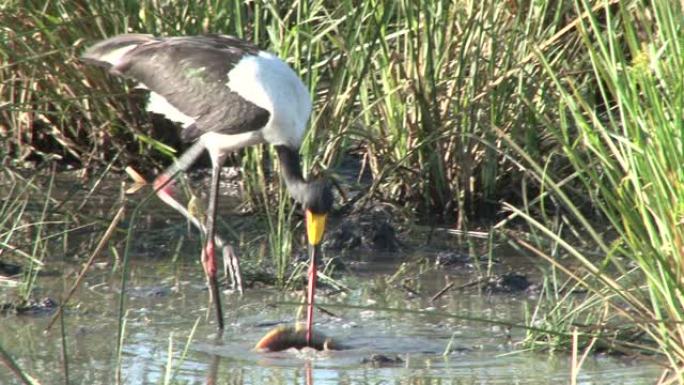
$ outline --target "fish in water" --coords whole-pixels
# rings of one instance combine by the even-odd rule
[[[267,351],[274,352],[286,350],[291,348],[300,349],[308,346],[319,351],[336,350],[340,350],[344,348],[335,342],[330,338],[319,332],[314,332],[311,338],[311,342],[307,344],[307,328],[300,326],[279,325],[270,331],[255,345],[254,350],[265,352]]]

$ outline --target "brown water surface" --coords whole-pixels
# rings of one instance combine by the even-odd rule
[[[255,353],[251,347],[275,325],[295,322],[298,307],[292,303],[302,301],[302,293],[272,288],[248,288],[243,296],[226,292],[223,298],[227,326],[223,336],[217,336],[212,313],[207,320],[207,293],[196,253],[199,249],[197,239],[186,240],[175,263],[171,260],[178,238],[187,232],[181,219],[153,204],[147,211],[133,244],[129,281],[125,299],[125,336],[120,364],[116,355],[121,269],[112,269],[112,254],[99,260],[107,265],[90,270],[64,315],[70,384],[114,384],[119,370],[122,383],[131,384],[228,384],[568,384],[571,358],[565,353],[554,354],[523,352],[518,344],[525,331],[492,323],[449,317],[445,314],[522,324],[537,298],[529,294],[490,294],[473,290],[451,291],[432,304],[429,299],[450,280],[458,286],[474,280],[475,270],[459,267],[440,269],[426,267],[422,273],[408,273],[388,284],[388,279],[404,261],[415,261],[435,253],[418,248],[393,254],[361,253],[347,263],[350,270],[337,279],[350,291],[320,290],[318,300],[329,313],[316,312],[316,328],[347,346],[347,350],[322,352],[293,350],[276,353]],[[0,314],[0,343],[25,371],[44,384],[65,383],[59,322],[48,334],[42,334],[51,316],[21,316]],[[578,380],[583,384],[651,384],[660,372],[656,366],[610,356],[594,355],[586,360]],[[72,283],[83,259],[71,257],[63,250],[47,265],[51,273],[38,277],[35,297],[50,296],[58,300]],[[503,248],[495,257],[504,262],[496,269],[524,271],[535,281],[534,261],[507,253]],[[116,184],[82,210],[105,210],[118,200]],[[363,360],[380,353],[396,362],[377,367]],[[0,365],[0,384],[20,384],[8,370]],[[0,303],[12,298],[14,288],[0,287]],[[196,322],[198,326],[188,345],[188,338]],[[451,342],[451,352],[443,354]]]

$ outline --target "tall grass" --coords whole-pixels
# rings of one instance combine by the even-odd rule
[[[612,335],[617,345],[626,343],[640,350],[662,354],[666,357],[671,380],[684,382],[684,276],[682,261],[684,232],[684,172],[682,168],[684,153],[683,121],[684,109],[684,74],[682,18],[682,4],[675,2],[657,2],[647,9],[636,2],[623,2],[591,12],[591,3],[577,2],[578,11],[587,12],[588,17],[579,21],[578,32],[591,67],[591,78],[583,83],[571,77],[562,77],[550,67],[547,54],[538,54],[553,82],[553,90],[561,96],[557,106],[559,117],[539,110],[550,134],[563,145],[563,150],[574,170],[573,183],[562,185],[554,181],[536,160],[528,158],[528,163],[564,209],[560,226],[553,226],[518,210],[538,232],[558,246],[555,251],[540,243],[534,246],[523,241],[518,242],[549,260],[575,282],[588,290],[588,295],[580,300],[575,294],[556,296],[555,305],[539,312],[534,322],[543,322],[555,328],[569,329],[582,324],[585,331],[600,326],[603,335]],[[592,223],[579,203],[570,198],[573,188],[586,195],[607,221],[608,232]],[[562,227],[573,227],[580,238],[572,242]],[[547,337],[532,333],[530,342],[539,343]],[[577,268],[570,268],[563,255],[575,261]],[[568,340],[557,340],[553,344],[567,344]],[[598,259],[590,257],[594,253],[602,257]]]
[[[306,172],[333,167],[349,156],[360,158],[373,175],[373,185],[366,192],[367,204],[379,198],[465,228],[470,218],[496,215],[498,200],[516,194],[509,189],[517,171],[506,167],[506,155],[492,126],[500,127],[523,142],[527,150],[542,154],[554,145],[543,142],[537,118],[523,96],[542,95],[531,102],[539,109],[548,109],[544,90],[551,80],[543,76],[532,47],[552,41],[573,9],[568,2],[541,2],[519,7],[510,2],[445,1],[424,2],[387,0],[351,1],[246,2],[230,0],[184,4],[183,3],[100,1],[58,1],[47,3],[6,1],[0,17],[3,25],[10,26],[0,44],[0,93],[7,102],[0,112],[0,123],[9,139],[2,151],[17,159],[55,155],[87,166],[104,162],[122,152],[119,164],[152,163],[179,145],[176,130],[142,112],[143,96],[128,83],[104,75],[102,70],[83,66],[77,58],[85,46],[105,37],[130,31],[166,35],[222,33],[244,37],[284,58],[302,77],[314,96],[315,106],[310,129],[301,150]],[[249,149],[243,159],[247,196],[268,219],[270,251],[279,276],[283,277],[296,242],[291,227],[299,219],[287,201],[272,209],[273,194],[286,198],[276,176],[263,168],[275,157],[271,150]],[[565,60],[573,60],[573,50],[564,49]]]
[[[46,271],[52,271],[51,262],[69,260],[91,246],[93,238],[88,236],[87,231],[97,226],[101,213],[91,208],[87,214],[81,212],[91,194],[97,189],[98,181],[88,193],[78,194],[74,191],[69,191],[57,182],[58,175],[53,168],[48,175],[37,173],[26,179],[18,172],[8,169],[0,170],[0,193],[2,204],[0,204],[0,259],[4,262],[15,262],[21,265],[22,273],[21,279],[16,285],[16,290],[5,292],[3,307],[13,307],[18,314],[35,310],[49,312],[50,307],[43,307],[42,302],[36,299],[44,296],[51,298],[59,297],[59,293],[46,292],[44,285],[40,283],[41,275]],[[69,357],[65,320],[62,312],[69,297],[74,291],[88,268],[86,266],[68,295],[63,298],[58,298],[61,304],[50,325],[58,318],[60,322],[62,363],[65,384],[69,382]],[[23,383],[38,383],[19,368],[5,352],[0,352],[0,361],[12,371]],[[108,229],[107,234],[91,257],[88,267],[102,250],[122,216],[120,211],[116,222]],[[76,201],[75,196],[82,198]]]
[[[177,137],[169,127],[149,118],[141,110],[142,94],[128,91],[130,85],[104,76],[101,70],[85,67],[76,59],[85,46],[104,37],[129,31],[168,35],[215,32],[242,36],[281,56],[299,72],[315,96],[316,105],[309,134],[301,151],[307,165],[333,166],[350,153],[358,155],[369,165],[376,181],[368,195],[410,204],[423,213],[436,214],[449,221],[458,219],[461,226],[477,209],[492,207],[511,176],[501,174],[502,154],[482,144],[482,140],[496,142],[492,125],[505,126],[532,151],[542,151],[536,118],[520,96],[541,93],[549,79],[542,77],[538,66],[531,65],[532,47],[553,37],[573,10],[568,3],[543,2],[523,7],[497,2],[425,2],[376,0],[360,2],[301,1],[289,3],[225,1],[187,5],[150,2],[27,2],[6,1],[3,8],[18,11],[2,13],[2,24],[10,26],[0,44],[0,53],[5,59],[0,67],[1,90],[5,103],[0,120],[9,139],[4,151],[17,157],[53,154],[88,166],[112,157],[116,148],[126,150],[122,163],[139,162],[139,154],[170,153],[162,143],[177,145]],[[572,60],[572,52],[566,49],[567,60]]]
[[[20,304],[28,302],[32,297],[38,275],[44,266],[44,261],[50,253],[51,247],[52,229],[67,222],[54,218],[51,212],[54,204],[52,193],[55,173],[52,173],[47,183],[47,192],[37,186],[37,178],[24,179],[11,171],[5,170],[0,176],[7,184],[3,196],[3,203],[0,207],[0,249],[8,251],[23,263],[22,279],[19,286],[18,295]]]

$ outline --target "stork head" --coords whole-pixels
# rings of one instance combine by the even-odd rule
[[[331,210],[333,202],[333,195],[330,183],[326,180],[322,179],[318,179],[308,183],[301,198],[301,202],[305,209],[308,241],[311,246],[317,246],[321,243],[325,229],[327,215]]]

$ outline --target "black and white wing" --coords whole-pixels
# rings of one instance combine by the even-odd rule
[[[151,92],[149,110],[166,115],[170,119],[184,124],[182,135],[183,140],[193,140],[205,133],[237,134],[261,129],[268,122],[271,112],[247,100],[229,88],[228,74],[243,58],[258,55],[260,51],[256,46],[236,38],[218,35],[158,38],[150,35],[136,34],[118,36],[102,41],[88,49],[83,56],[83,60],[108,68],[111,73],[135,79]]]

